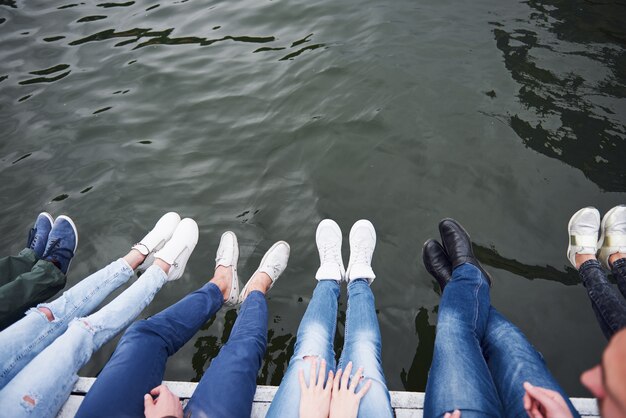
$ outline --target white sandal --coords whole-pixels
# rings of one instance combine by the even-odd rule
[[[607,212],[602,221],[601,228],[602,233],[599,244],[600,249],[598,258],[606,269],[611,270],[609,259],[611,255],[619,252],[626,253],[626,205],[619,205]]]
[[[239,281],[237,271],[237,265],[239,254],[238,242],[235,233],[228,231],[222,234],[216,256],[216,270],[218,266],[228,267],[232,267],[232,272],[231,287],[229,297],[224,302],[225,306],[233,307],[238,305],[239,301]]]
[[[284,241],[279,241],[274,244],[266,253],[261,261],[258,269],[252,274],[251,278],[253,278],[257,272],[261,272],[266,273],[270,278],[272,282],[268,290],[271,289],[279,277],[283,272],[287,266],[290,252],[290,245]],[[243,303],[247,294],[247,290],[250,280],[249,280],[241,292],[239,299],[239,303]]]
[[[576,212],[571,218],[568,224],[569,242],[567,250],[567,258],[575,268],[576,264],[575,258],[576,254],[591,254],[595,255],[597,251],[598,241],[598,234],[600,227],[600,213],[595,207],[586,207]]]

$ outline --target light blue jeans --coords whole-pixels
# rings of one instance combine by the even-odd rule
[[[381,364],[381,337],[375,310],[374,296],[366,280],[357,279],[348,284],[348,305],[346,317],[344,347],[337,367],[333,345],[336,327],[337,310],[340,284],[333,280],[321,280],[317,285],[298,330],[295,348],[286,373],[283,379],[267,414],[267,418],[297,418],[299,414],[300,390],[298,374],[302,368],[307,382],[309,377],[310,364],[304,360],[305,357],[314,356],[327,361],[327,370],[344,369],[349,361],[353,361],[354,373],[358,367],[363,367],[364,378],[357,389],[368,379],[372,380],[372,386],[360,403],[358,416],[380,418],[393,417],[390,399]]]
[[[0,391],[0,402],[2,413],[15,418],[25,417],[54,418],[62,406],[68,398],[74,385],[78,378],[77,373],[89,360],[92,354],[132,322],[152,300],[154,296],[166,281],[167,276],[158,266],[151,266],[138,280],[111,302],[97,312],[84,318],[78,318],[71,321],[66,331],[33,359]]]
[[[50,322],[43,313],[36,308],[30,309],[22,319],[0,332],[0,390],[5,386],[34,358],[57,338],[66,331],[71,320],[90,314],[108,295],[131,278],[134,272],[123,259],[119,259],[100,270],[92,274],[65,292],[58,298],[52,302],[38,305],[49,309],[55,318]]]

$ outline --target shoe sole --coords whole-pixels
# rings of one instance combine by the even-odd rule
[[[75,256],[79,240],[78,233],[77,229],[72,219],[68,216],[64,215],[61,215],[55,219],[59,220],[57,219],[63,219],[67,221],[71,226],[75,235],[75,246],[73,250],[74,256]],[[74,257],[72,257],[68,264],[66,274],[68,273],[72,262]]]
[[[607,212],[603,218],[602,217],[601,225],[600,230],[601,228],[601,233],[600,238],[596,247],[598,251],[600,251],[603,245],[606,236],[605,232],[606,228],[606,222],[611,215],[619,209],[624,207],[624,205],[618,205]],[[608,263],[608,257],[607,260],[606,264],[608,268],[608,266],[609,262]]]
[[[235,233],[231,231],[227,231],[221,235],[223,236],[228,234],[232,234],[234,240],[234,244],[233,269],[233,276],[232,278],[233,282],[231,285],[231,293],[228,300],[224,302],[224,305],[229,306],[237,306],[239,299],[239,281],[237,272],[237,268],[239,253],[238,241]],[[229,303],[234,291],[237,293],[237,296],[233,302]],[[220,241],[221,244],[221,238]]]
[[[342,232],[338,224],[334,220],[328,219],[323,219],[319,224],[316,231],[316,245],[318,249],[319,254],[319,242],[318,244],[320,229],[324,226],[329,226],[338,234],[339,238],[339,246],[341,250],[343,242]],[[345,276],[345,268],[342,257],[340,257],[341,261],[341,269],[344,276]]]
[[[594,207],[591,206],[580,209],[569,219],[568,226],[567,230],[568,234],[568,246],[566,252],[566,258],[571,262],[569,255],[571,248],[571,228],[575,217],[580,213],[588,209],[595,210],[595,211],[600,219],[600,215],[598,209]],[[596,246],[596,249],[599,249],[604,239],[604,218],[601,223],[601,227],[602,233],[600,240]],[[609,211],[607,215],[611,212]],[[606,220],[606,215],[605,218]]]

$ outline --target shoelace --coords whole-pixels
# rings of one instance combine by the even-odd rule
[[[356,244],[355,247],[354,263],[357,264],[363,263],[364,264],[370,264],[371,262],[371,252],[369,251],[367,246]]]
[[[340,253],[337,249],[337,244],[335,243],[325,245],[321,248],[322,252],[322,263],[325,263],[329,261],[330,258],[335,264],[340,264]]]
[[[54,259],[58,259],[59,257],[63,258],[70,259],[74,256],[74,251],[68,248],[60,247],[61,239],[57,239],[52,241],[50,245],[44,254],[43,258],[47,258],[49,257]]]
[[[37,230],[38,229],[34,227],[32,228],[31,228],[29,232],[27,244],[27,248],[31,248],[36,245],[37,235],[36,236]]]

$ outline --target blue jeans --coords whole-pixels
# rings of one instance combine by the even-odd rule
[[[299,414],[300,390],[298,374],[302,369],[308,382],[310,366],[303,358],[310,356],[326,359],[328,370],[335,370],[335,355],[333,347],[336,326],[337,310],[340,284],[333,280],[321,280],[317,285],[298,330],[295,348],[287,370],[267,414],[267,418],[297,418]],[[358,367],[363,367],[365,379],[359,384],[358,390],[367,379],[372,379],[373,385],[360,403],[358,417],[394,417],[390,403],[390,399],[381,365],[381,337],[375,310],[373,294],[366,280],[357,279],[348,284],[348,305],[346,317],[344,346],[338,367],[344,369],[349,361],[353,361],[354,373]]]
[[[153,317],[135,323],[126,332],[120,341],[115,352],[84,399],[76,417],[144,417],[144,405],[143,396],[161,383],[168,357],[178,351],[223,305],[223,296],[217,286],[209,283]],[[246,297],[228,340],[203,376],[185,410],[185,416],[200,417],[249,418],[256,389],[256,379],[266,347],[267,331],[267,306],[263,293],[254,290]]]
[[[439,417],[456,409],[462,410],[462,418],[487,417],[528,418],[523,406],[523,382],[527,381],[534,385],[558,391],[564,397],[574,417],[580,417],[567,396],[548,370],[542,357],[529,342],[521,331],[494,309],[490,303],[489,284],[478,269],[472,265],[465,263],[455,269],[451,280],[446,287],[440,303],[434,354],[427,384],[424,411],[424,418]]]
[[[606,338],[610,339],[612,335],[626,326],[626,302],[622,296],[626,296],[626,259],[620,259],[613,263],[612,270],[613,274],[616,279],[622,297],[617,293],[609,282],[605,273],[600,263],[596,260],[589,260],[583,263],[579,269],[579,274],[586,289],[593,309],[599,324]]]
[[[150,266],[138,280],[116,298],[98,311],[86,317],[72,320],[66,331],[28,363],[0,392],[0,402],[2,413],[14,418],[25,417],[50,418],[55,417],[62,406],[68,398],[74,385],[78,378],[77,373],[89,360],[92,354],[132,322],[151,301],[156,293],[166,281],[167,276],[158,266]]]
[[[66,331],[70,322],[75,318],[88,315],[112,292],[131,278],[134,272],[123,259],[119,259],[81,281],[52,302],[38,305],[49,309],[54,316],[54,320],[50,322],[41,311],[35,308],[30,309],[22,319],[0,332],[0,390],[4,387],[32,360],[56,339]]]

